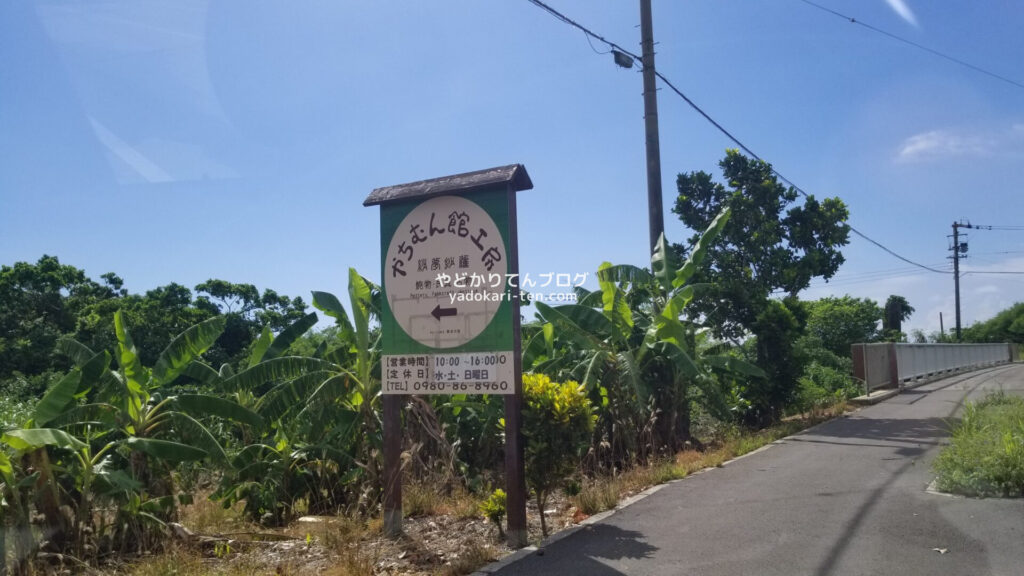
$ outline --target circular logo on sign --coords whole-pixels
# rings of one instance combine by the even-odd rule
[[[503,236],[491,217],[476,203],[458,196],[440,196],[425,201],[412,210],[402,221],[393,235],[386,256],[384,275],[384,289],[395,322],[414,340],[428,347],[445,349],[465,345],[483,332],[493,318],[505,297],[506,272],[508,268]]]

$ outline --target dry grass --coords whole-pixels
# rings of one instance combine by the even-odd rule
[[[252,576],[275,575],[280,573],[275,566],[260,565],[259,559],[240,556],[230,561],[221,561],[217,559],[206,559],[197,551],[184,548],[175,548],[163,554],[134,564],[128,569],[127,574],[134,576]]]
[[[616,506],[620,497],[620,487],[615,477],[609,477],[586,483],[581,489],[579,493],[572,497],[572,502],[581,513],[589,516],[612,508]]]
[[[330,568],[321,573],[325,576],[373,576],[375,572],[376,557],[362,553],[356,548],[349,548],[344,552],[339,554],[332,559]]]
[[[241,512],[242,503],[238,503],[235,507],[225,508],[222,504],[209,500],[209,492],[195,494],[192,505],[179,507],[179,517],[182,524],[192,531],[201,534],[212,534],[251,531],[255,531],[259,529],[244,519]]]
[[[472,573],[481,567],[497,559],[498,555],[497,551],[490,545],[474,543],[468,546],[457,558],[453,560],[441,570],[441,576],[464,576]]]
[[[328,522],[310,525],[307,534],[317,539],[328,551],[338,554],[347,554],[352,547],[380,532],[380,521],[376,522],[374,527],[368,522],[354,518],[340,516]]]
[[[459,519],[464,519],[477,518],[480,516],[479,507],[482,500],[464,489],[458,488],[449,495],[444,498],[440,507],[441,513],[449,515]]]
[[[845,413],[847,404],[843,401],[831,407],[823,409],[807,418],[788,419],[775,426],[755,432],[733,432],[705,451],[689,450],[678,453],[674,459],[631,469],[618,475],[602,477],[586,483],[571,501],[583,515],[591,515],[614,508],[622,498],[630,496],[653,486],[671,481],[705,469],[719,467],[730,460],[748,453],[780,439]]]
[[[449,494],[445,494],[437,485],[426,483],[411,483],[403,486],[402,497],[403,513],[407,517],[442,515],[448,515],[461,519],[476,518],[479,514],[478,509],[481,499],[461,488],[457,488]]]
[[[478,512],[479,498],[463,490],[447,493],[428,483],[411,483],[403,487],[403,509],[409,519],[409,537],[397,542],[382,538],[380,517],[361,519],[339,516],[311,524],[297,522],[284,531],[301,542],[290,554],[267,554],[256,548],[218,557],[203,557],[200,550],[173,549],[160,556],[138,562],[122,572],[142,576],[195,576],[288,575],[325,574],[329,576],[367,576],[398,573],[440,576],[463,576],[496,559],[502,552]],[[718,465],[841,413],[846,406],[838,406],[807,418],[791,418],[769,429],[754,432],[732,431],[725,433],[705,451],[688,450],[649,466],[639,467],[611,476],[585,481],[571,501],[578,511],[576,519],[614,508],[622,499],[654,486]],[[237,510],[226,509],[198,494],[195,504],[182,508],[182,523],[198,533],[212,534],[261,530],[245,522]]]

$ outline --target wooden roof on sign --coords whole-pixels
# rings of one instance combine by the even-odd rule
[[[375,189],[366,199],[362,205],[370,206],[414,199],[419,199],[453,193],[464,193],[501,184],[511,184],[513,191],[529,190],[533,188],[532,182],[525,168],[521,163],[470,172]]]

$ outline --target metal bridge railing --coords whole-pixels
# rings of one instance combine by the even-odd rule
[[[854,344],[851,351],[854,367],[854,375],[864,386],[866,395],[879,388],[902,388],[906,383],[923,379],[934,379],[955,372],[975,369],[1013,361],[1017,355],[1016,346],[1004,343],[990,344],[920,344],[898,343],[874,343],[870,344]]]

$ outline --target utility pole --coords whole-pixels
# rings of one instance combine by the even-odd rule
[[[953,244],[952,248],[953,254],[955,291],[955,327],[956,341],[960,343],[961,337],[961,315],[959,273],[960,248],[959,237],[959,223],[954,221],[952,225],[953,227]]]
[[[961,341],[961,321],[960,288],[959,259],[967,257],[968,245],[967,241],[961,242],[959,228],[974,229],[984,229],[991,230],[994,228],[989,225],[973,225],[969,222],[965,222],[961,221],[952,223],[953,231],[952,238],[954,240],[950,249],[953,253],[952,257],[954,266],[955,300],[955,326],[956,342]]]
[[[959,262],[961,258],[966,258],[968,247],[967,241],[961,244],[959,228],[974,228],[969,222],[967,223],[954,221],[952,225],[953,229],[951,250],[953,254],[952,258],[954,267],[955,307],[955,334],[957,343],[961,341],[961,316],[960,293],[960,283]]]
[[[642,70],[643,77],[647,174],[649,219],[650,249],[652,254],[664,230],[661,167],[660,160],[660,147],[656,91],[657,87],[656,83],[651,0],[640,0],[641,24]]]

